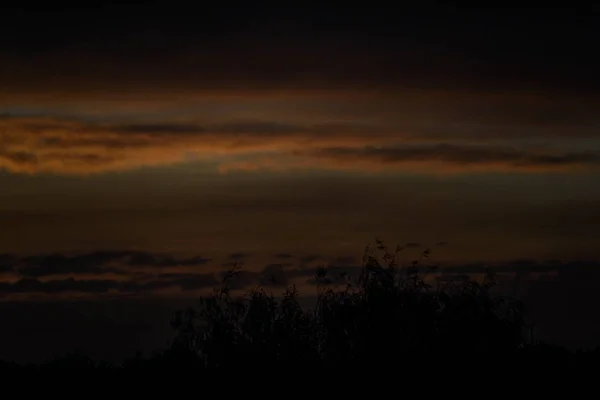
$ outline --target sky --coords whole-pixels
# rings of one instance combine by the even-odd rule
[[[240,290],[263,281],[264,275],[277,275],[281,286],[293,282],[310,294],[313,269],[321,264],[339,268],[358,268],[365,247],[380,237],[393,247],[402,246],[402,260],[409,262],[430,247],[433,259],[449,273],[478,272],[485,265],[513,273],[593,271],[600,261],[600,82],[598,76],[598,7],[571,9],[464,8],[450,3],[393,9],[325,3],[318,8],[302,3],[207,6],[202,11],[165,1],[126,5],[95,1],[73,7],[22,2],[7,9],[0,32],[0,298],[10,305],[18,301],[40,303],[61,300],[192,298],[213,286],[227,268],[240,261],[246,270]],[[572,280],[553,280],[551,293],[573,293]]]

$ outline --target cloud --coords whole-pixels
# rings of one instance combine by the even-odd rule
[[[126,263],[128,265],[135,266],[158,267],[160,268],[164,267],[185,266],[200,266],[212,261],[210,258],[206,258],[199,256],[188,258],[177,258],[167,255],[159,255],[142,252],[131,252]]]
[[[121,259],[127,255],[127,253],[109,252],[98,252],[77,256],[68,256],[60,254],[27,257],[19,260],[20,267],[18,269],[19,274],[25,277],[40,277],[53,275],[74,274],[90,274],[99,275],[111,273],[120,273],[119,269],[109,266],[110,263]]]
[[[229,262],[225,262],[220,264],[221,267],[226,268],[232,268],[238,265],[240,263],[237,261],[231,261]]]
[[[236,275],[228,280],[228,285],[231,290],[240,290],[249,288],[253,286],[260,285],[264,287],[285,287],[289,282],[290,274],[286,267],[288,267],[292,264],[286,263],[282,264],[270,264],[266,266],[260,271],[241,270],[237,271]],[[225,278],[228,274],[228,271],[223,271],[219,274],[221,279]]]
[[[232,260],[241,260],[249,257],[250,255],[251,257],[251,253],[238,252],[234,252],[229,255],[229,259]]]
[[[600,153],[590,151],[568,152],[557,150],[539,149],[522,149],[506,146],[474,145],[462,145],[447,143],[440,143],[432,145],[422,145],[390,146],[376,147],[372,146],[362,147],[336,147],[320,149],[297,154],[310,157],[327,164],[341,168],[373,168],[377,169],[393,167],[403,167],[407,169],[422,167],[430,168],[447,167],[451,169],[466,170],[478,170],[537,171],[535,170],[554,171],[587,168],[597,168],[600,164]]]
[[[131,287],[135,287],[137,291],[149,291],[171,287],[178,287],[185,291],[190,291],[214,287],[219,284],[219,282],[213,273],[172,273],[170,274],[161,274],[155,279],[141,284],[130,281]]]
[[[260,121],[230,122],[203,125],[192,123],[104,124],[74,119],[62,119],[46,117],[6,117],[0,117],[0,168],[19,173],[36,173],[85,174],[133,169],[147,166],[166,165],[194,160],[207,161],[222,161],[223,157],[272,153],[284,153],[299,147],[332,145],[341,141],[353,143],[371,143],[383,128],[374,126],[324,123],[302,125]]]
[[[108,279],[88,279],[80,280],[72,278],[42,281],[34,278],[23,278],[15,282],[0,282],[0,294],[6,295],[15,294],[33,294],[37,293],[50,294],[73,293],[100,294],[115,291],[121,293],[134,293],[149,292],[174,287],[180,287],[183,291],[196,290],[212,287],[218,283],[213,274],[182,274],[177,276],[173,276],[166,279],[158,279],[145,282],[139,282],[132,280],[121,281]]]
[[[561,279],[586,279],[586,277],[595,277],[600,278],[600,262],[592,260],[583,260],[567,262],[562,262],[555,260],[544,261],[524,259],[517,259],[499,263],[481,262],[451,265],[444,265],[429,273],[435,276],[458,279],[465,279],[470,276],[482,274],[486,272],[498,274],[514,274],[522,278],[530,275],[541,274],[552,274]],[[320,270],[325,272],[326,282],[331,283],[345,283],[347,278],[357,277],[362,266],[355,264],[339,264],[331,263],[323,267],[301,268],[294,268],[286,270],[287,279],[291,281],[297,278],[309,278],[306,282],[311,285],[316,284],[315,277]],[[428,267],[423,265],[422,272],[426,271]]]
[[[452,274],[476,274],[483,273],[487,271],[495,273],[539,274],[542,273],[556,273],[562,276],[577,274],[600,273],[600,262],[593,260],[582,260],[566,262],[561,262],[557,260],[542,261],[527,259],[518,259],[500,263],[487,263],[483,262],[455,265],[451,265],[440,267],[440,272]]]
[[[417,127],[407,128],[384,121],[380,123],[352,122],[284,123],[275,121],[247,120],[199,123],[195,122],[131,123],[103,123],[73,119],[42,117],[0,117],[0,168],[16,173],[48,173],[77,175],[128,170],[149,166],[159,166],[194,161],[210,163],[219,172],[301,169],[382,170],[424,171],[428,172],[488,170],[515,171],[569,171],[587,168],[597,168],[600,164],[600,153],[590,150],[577,150],[540,144],[535,146],[521,144],[513,138],[512,146],[499,145],[485,135],[485,124],[480,127],[482,134],[471,132],[465,135],[455,134],[456,126],[451,132],[452,141],[440,142],[447,135],[428,136],[427,130]]]
[[[210,259],[198,256],[189,258],[177,258],[167,254],[155,254],[139,251],[98,251],[89,253],[77,255],[52,254],[31,256],[19,258],[15,256],[8,259],[12,265],[16,266],[19,274],[25,277],[42,277],[56,275],[99,275],[112,274],[125,275],[129,273],[128,267],[163,268],[198,266],[205,265]],[[2,261],[0,257],[0,267]]]
[[[117,289],[120,285],[118,281],[112,280],[76,280],[72,278],[57,280],[53,280],[44,282],[36,279],[24,278],[12,283],[0,282],[0,293],[5,294],[38,293],[53,294],[71,292],[94,293],[105,293],[112,289]]]
[[[194,274],[188,273],[166,273],[158,276],[159,281],[168,282],[169,285],[178,286],[184,291],[201,289],[216,286],[219,282],[213,273]]]
[[[294,257],[292,254],[286,253],[278,253],[274,255],[275,258],[282,259],[290,259]]]
[[[300,258],[301,265],[304,265],[313,263],[320,260],[323,260],[325,257],[321,255],[311,254],[310,255],[306,255],[301,257]]]
[[[41,294],[78,293],[97,295],[108,293],[135,294],[150,293],[172,288],[186,293],[211,288],[219,285],[228,272],[198,272],[189,268],[204,264],[207,259],[202,257],[178,258],[172,256],[134,251],[98,251],[74,256],[58,254],[22,257],[6,254],[0,255],[0,267],[12,273],[17,273],[17,280],[0,282],[0,294],[5,296],[42,293]],[[341,256],[332,259],[322,267],[308,266],[306,261],[324,259],[318,256],[307,256],[297,264],[289,262],[267,264],[260,270],[239,270],[237,275],[229,280],[229,288],[233,290],[247,290],[258,285],[268,288],[280,289],[290,284],[317,285],[316,275],[324,271],[326,276],[318,282],[332,284],[345,284],[348,280],[358,276],[361,266],[356,258]],[[544,261],[527,259],[517,259],[498,263],[481,262],[451,265],[441,265],[431,276],[443,279],[461,279],[486,272],[490,272],[505,276],[512,275],[513,279],[544,275],[556,276],[565,281],[596,280],[600,275],[600,262],[582,260],[563,263],[555,260]],[[167,266],[167,270],[156,269]],[[245,253],[233,253],[237,256]]]
[[[0,271],[17,275],[25,279],[40,279],[66,275],[71,276],[100,277],[110,275],[120,276],[124,279],[133,278],[142,281],[157,279],[162,280],[170,280],[195,279],[202,275],[194,268],[203,266],[202,273],[207,273],[204,267],[213,260],[202,256],[184,257],[176,257],[169,254],[127,250],[106,250],[73,255],[59,253],[29,256],[20,256],[12,254],[0,254]],[[242,269],[239,273],[238,286],[242,287],[260,282],[264,277],[275,276],[279,282],[286,282],[297,278],[315,275],[318,267],[310,264],[321,260],[326,268],[331,271],[343,270],[351,275],[360,269],[360,260],[354,256],[339,256],[328,259],[322,256],[316,255],[301,256],[295,263],[287,253],[281,253],[280,262],[265,265],[261,271]],[[600,271],[600,263],[592,260],[585,260],[565,262],[554,260],[543,261],[531,259],[517,259],[503,262],[478,262],[440,265],[439,271],[448,274],[479,274],[487,271],[501,273],[544,273],[548,272],[565,273],[575,271]],[[249,257],[249,253],[238,252],[227,255],[228,261],[219,265],[233,267],[239,261]],[[223,277],[229,272],[221,271],[219,276]],[[417,247],[418,243],[413,243],[408,247]]]

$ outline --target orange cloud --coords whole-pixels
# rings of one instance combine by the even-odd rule
[[[86,122],[81,120],[38,117],[0,117],[0,167],[14,173],[51,173],[76,175],[129,170],[149,166],[161,166],[194,161],[212,162],[221,173],[236,170],[255,171],[261,169],[281,170],[293,168],[316,169],[367,170],[373,171],[398,170],[427,173],[477,171],[569,171],[599,167],[600,156],[597,152],[554,149],[549,147],[517,146],[502,146],[486,140],[478,142],[474,139],[437,142],[433,139],[420,139],[418,134],[400,131],[390,127],[355,123],[334,123],[302,124],[256,121],[244,121],[203,124],[189,122],[133,124],[113,124]]]
[[[63,120],[48,118],[8,118],[0,119],[0,167],[16,173],[39,173],[84,174],[125,170],[148,166],[168,165],[193,160],[199,160],[219,162],[225,158],[243,155],[279,154],[298,149],[327,146],[342,142],[356,145],[375,142],[389,136],[389,132],[377,133],[377,127],[366,127],[338,124],[295,125],[257,122],[233,123],[203,126],[195,124],[129,124],[113,125],[88,123],[75,120]]]

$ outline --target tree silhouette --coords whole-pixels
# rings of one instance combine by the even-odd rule
[[[525,343],[525,329],[522,304],[515,299],[491,296],[490,289],[494,284],[493,276],[488,275],[482,284],[472,280],[428,282],[427,277],[436,267],[422,267],[422,260],[428,258],[430,250],[425,250],[409,267],[401,267],[397,262],[400,246],[392,254],[382,241],[378,240],[375,247],[366,249],[360,274],[356,277],[341,274],[333,277],[325,267],[319,268],[315,277],[318,290],[316,308],[303,311],[297,300],[297,292],[294,286],[288,288],[280,301],[259,285],[242,298],[231,296],[230,283],[239,273],[238,265],[231,270],[214,293],[201,299],[199,309],[179,312],[172,321],[177,333],[174,345],[197,355],[205,366],[216,367],[247,361],[255,363],[304,363],[328,365],[345,365],[356,362],[386,361],[398,357],[416,357],[458,354],[496,354],[505,356],[518,351]]]

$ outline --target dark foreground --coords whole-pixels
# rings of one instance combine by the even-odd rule
[[[199,308],[177,312],[171,322],[176,335],[170,347],[149,357],[135,356],[118,365],[95,361],[83,354],[69,354],[42,364],[28,365],[0,362],[0,366],[11,368],[198,368],[251,366],[256,367],[329,367],[374,366],[452,366],[473,368],[492,367],[519,369],[593,368],[600,363],[600,349],[572,352],[561,347],[537,343],[524,316],[524,305],[513,298],[491,295],[490,290],[494,285],[493,276],[489,276],[481,283],[469,280],[426,282],[427,275],[433,268],[424,268],[415,261],[412,266],[401,268],[395,264],[396,257],[380,242],[377,249],[366,254],[360,276],[329,276],[325,270],[319,270],[315,279],[319,292],[317,305],[308,311],[300,306],[295,288],[289,287],[280,301],[260,286],[243,297],[232,297],[229,284],[240,270],[234,267],[212,295],[201,299]]]

